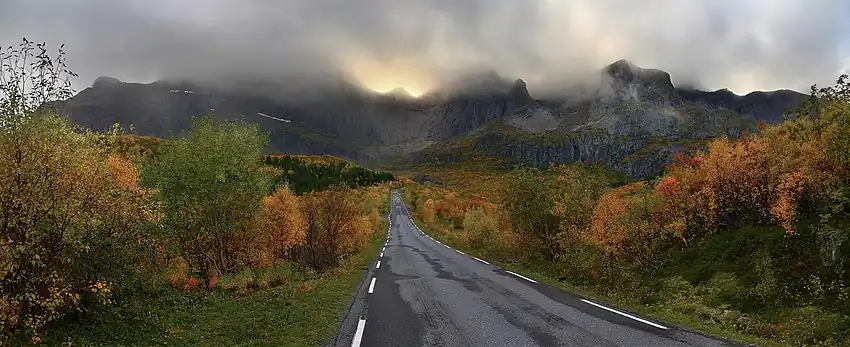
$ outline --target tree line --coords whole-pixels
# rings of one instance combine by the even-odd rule
[[[283,170],[283,174],[273,183],[277,186],[284,183],[288,184],[290,190],[298,194],[325,190],[331,187],[341,185],[354,188],[371,186],[380,183],[397,180],[392,173],[372,170],[355,165],[341,159],[326,156],[320,157],[314,157],[290,155],[276,156],[269,155],[264,157],[264,163]]]

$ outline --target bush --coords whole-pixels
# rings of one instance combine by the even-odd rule
[[[303,214],[301,200],[290,191],[287,186],[282,186],[276,190],[274,194],[263,199],[261,209],[252,222],[251,231],[250,250],[248,250],[246,262],[254,266],[267,267],[274,265],[280,260],[287,257],[287,253],[293,246],[305,243],[307,224]]]
[[[267,180],[268,175],[262,171],[262,152],[267,140],[256,125],[250,125],[240,122],[221,121],[210,116],[194,119],[189,137],[177,139],[160,147],[161,155],[144,167],[142,178],[146,186],[158,189],[157,197],[164,207],[165,215],[163,221],[170,238],[176,241],[181,255],[188,261],[194,271],[198,271],[207,278],[214,275],[218,276],[238,269],[240,254],[246,247],[243,234],[260,207],[261,201],[271,185]]]
[[[423,221],[427,224],[432,225],[436,223],[436,219],[435,206],[436,204],[433,199],[429,198],[422,204],[417,209],[417,213]]]
[[[133,165],[108,153],[118,133],[96,134],[75,128],[51,110],[40,107],[69,92],[60,73],[65,71],[61,56],[55,62],[47,56],[43,45],[36,45],[41,53],[34,57],[32,43],[25,40],[18,51],[0,51],[2,66],[0,81],[0,345],[18,330],[36,334],[46,325],[71,312],[89,312],[100,305],[109,304],[114,281],[136,270],[151,240],[144,225],[155,216],[145,191],[136,186],[137,171]],[[18,65],[27,58],[35,58],[34,65]],[[25,86],[36,86],[31,93],[24,93]]]
[[[654,191],[647,188],[644,182],[637,182],[613,190],[602,195],[599,199],[593,211],[591,225],[586,235],[586,241],[599,246],[606,252],[626,260],[643,264],[655,258],[658,253],[666,243],[668,235],[663,233],[659,223],[658,212],[660,205],[660,198]]]
[[[499,235],[499,227],[496,219],[486,214],[482,207],[476,206],[465,213],[463,221],[463,228],[468,240],[470,247],[487,249],[492,250],[498,249],[500,240]]]
[[[296,255],[302,264],[317,271],[322,272],[338,265],[341,257],[356,252],[366,245],[374,232],[374,227],[370,221],[368,216],[353,199],[346,196],[347,189],[337,188],[305,197],[303,212],[307,222],[306,242],[303,246],[299,247]]]
[[[560,220],[558,238],[558,244],[563,256],[574,260],[575,255],[590,250],[585,245],[587,241],[585,237],[591,225],[593,213],[597,202],[604,193],[610,190],[609,185],[614,182],[597,168],[590,168],[579,165],[560,165],[552,168],[556,177],[555,178],[553,193],[556,199],[555,206],[555,214]],[[588,261],[595,262],[599,260],[595,258],[580,260],[584,262]]]
[[[516,176],[505,189],[505,196],[512,197],[505,200],[505,208],[510,218],[512,229],[516,232],[524,236],[525,247],[542,252],[541,254],[544,258],[551,259],[555,257],[557,246],[556,236],[559,230],[559,219],[555,212],[555,199],[550,185],[537,170],[523,169],[518,172]]]

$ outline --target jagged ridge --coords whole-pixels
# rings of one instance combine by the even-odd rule
[[[113,78],[101,77],[93,85],[61,105],[61,110],[77,122],[96,129],[103,129],[114,123],[133,124],[137,134],[162,137],[178,133],[189,126],[191,117],[206,114],[213,108],[218,116],[230,119],[244,118],[257,123],[272,133],[272,149],[288,153],[331,154],[357,160],[364,160],[385,155],[402,155],[424,149],[428,144],[451,143],[450,139],[483,135],[480,149],[488,155],[536,165],[552,162],[595,161],[636,176],[643,176],[658,168],[676,147],[671,145],[658,150],[659,158],[646,165],[639,159],[628,165],[621,165],[624,160],[662,138],[671,143],[709,138],[720,135],[735,136],[758,120],[773,122],[806,95],[790,91],[757,92],[740,97],[727,91],[707,92],[675,88],[668,73],[660,70],[641,68],[625,60],[620,60],[600,70],[600,83],[577,97],[535,99],[524,81],[507,79],[494,72],[467,76],[448,87],[414,98],[402,89],[379,95],[343,81],[327,82],[320,88],[294,93],[295,87],[273,83],[246,83],[237,89],[184,81],[161,81],[149,84],[123,83]],[[489,123],[515,128],[522,135],[500,144]],[[549,144],[537,140],[527,141],[541,132],[546,133],[549,140],[562,136],[566,140]],[[593,137],[574,135],[590,133]]]

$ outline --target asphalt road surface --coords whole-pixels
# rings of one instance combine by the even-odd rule
[[[700,334],[648,318],[547,285],[505,270],[451,248],[422,233],[412,221],[399,195],[392,194],[389,236],[380,256],[372,262],[346,315],[341,322],[339,334],[329,345],[377,347],[394,346],[484,346],[488,347],[537,346],[736,346],[740,344]]]

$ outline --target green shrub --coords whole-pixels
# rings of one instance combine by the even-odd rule
[[[505,189],[505,196],[512,197],[506,200],[504,205],[509,217],[513,231],[523,236],[523,245],[546,259],[553,259],[557,252],[557,235],[559,231],[559,219],[555,212],[556,200],[551,190],[552,186],[550,181],[543,177],[539,171],[532,169],[523,169],[518,172]]]
[[[731,274],[721,272],[715,274],[708,282],[701,286],[701,290],[707,298],[707,304],[723,309],[728,309],[738,303],[745,289],[741,286],[737,277]]]
[[[142,177],[144,184],[158,190],[157,198],[162,203],[165,213],[163,222],[170,237],[177,241],[180,255],[188,261],[192,269],[206,277],[217,276],[237,270],[239,254],[244,251],[245,245],[239,243],[239,235],[259,209],[262,198],[270,192],[269,174],[262,170],[262,152],[267,140],[256,125],[218,120],[210,116],[194,119],[189,136],[162,145],[160,156],[145,165]]]
[[[498,248],[499,236],[498,222],[495,219],[487,215],[482,207],[476,206],[466,212],[463,219],[462,226],[467,235],[470,247],[487,249],[492,250]]]

